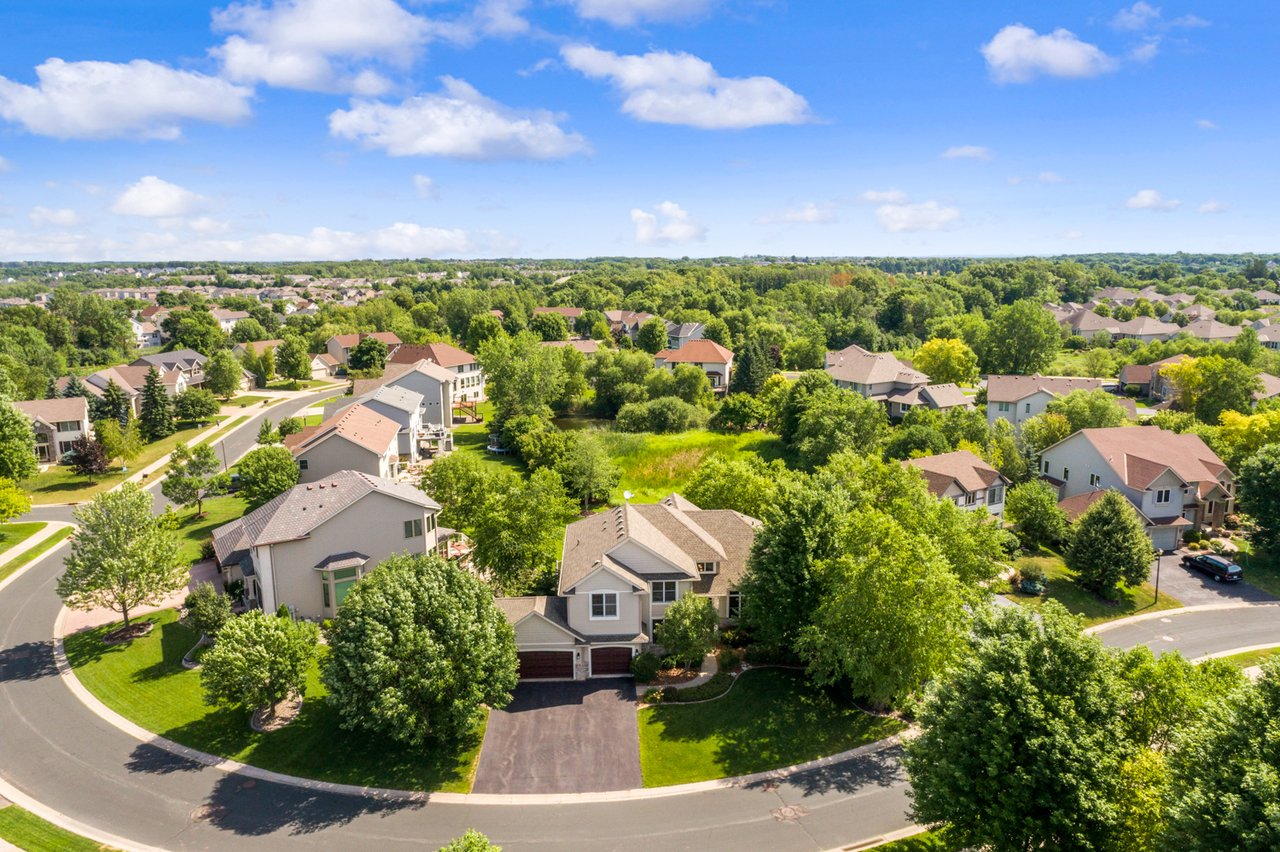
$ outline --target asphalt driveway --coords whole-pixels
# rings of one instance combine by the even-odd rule
[[[515,689],[513,702],[504,709],[491,711],[472,790],[476,793],[575,793],[630,789],[642,786],[639,762],[636,696],[633,682],[625,677],[583,682],[523,683]]]
[[[1201,572],[1185,568],[1181,565],[1182,552],[1164,556],[1160,574],[1160,590],[1162,595],[1167,594],[1178,600],[1185,606],[1232,603],[1270,603],[1278,601],[1275,597],[1259,588],[1248,583],[1248,569],[1245,570],[1245,580],[1232,583],[1222,583]],[[1149,580],[1154,584],[1156,577],[1156,566],[1153,562]]]

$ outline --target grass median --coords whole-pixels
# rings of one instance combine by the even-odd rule
[[[647,788],[741,775],[789,766],[844,751],[894,735],[905,727],[899,720],[870,715],[830,692],[807,681],[802,673],[793,670],[764,668],[747,671],[724,697],[701,704],[662,704],[639,711],[639,740],[642,777]]]
[[[0,838],[18,848],[30,852],[96,852],[110,848],[61,828],[16,805],[10,805],[0,809]]]
[[[34,561],[44,555],[69,536],[72,531],[72,527],[65,527],[56,531],[39,543],[0,567],[0,581],[2,581],[24,566]]]
[[[337,783],[427,791],[466,792],[470,790],[483,733],[482,723],[466,741],[446,746],[409,747],[364,733],[342,730],[338,712],[322,699],[327,694],[315,663],[308,674],[305,703],[299,716],[285,728],[265,734],[250,729],[248,711],[211,707],[205,704],[198,671],[182,668],[181,659],[198,641],[195,632],[177,620],[177,612],[167,610],[144,617],[156,624],[150,634],[122,645],[106,646],[100,638],[112,625],[65,637],[66,656],[79,680],[93,695],[116,712],[144,728],[183,745],[276,772]]]

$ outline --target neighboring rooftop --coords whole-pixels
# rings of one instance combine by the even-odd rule
[[[476,358],[466,351],[447,343],[432,343],[428,344],[402,344],[389,359],[389,364],[412,364],[422,360],[426,360],[445,368],[450,368],[476,362]]]
[[[384,453],[396,438],[399,431],[399,424],[362,405],[357,403],[335,414],[317,426],[309,427],[286,438],[284,443],[296,456],[304,452],[335,435],[375,453]]]
[[[905,460],[903,464],[921,470],[932,494],[942,495],[953,482],[966,492],[976,492],[1007,480],[992,466],[972,452],[964,450]]]
[[[1055,396],[1061,396],[1076,390],[1094,390],[1103,387],[1104,380],[1095,378],[1045,376],[993,375],[987,378],[987,402],[1016,402],[1038,392],[1045,392]]]
[[[655,354],[655,359],[672,363],[716,363],[729,364],[733,357],[732,351],[709,339],[696,339],[688,342],[678,349],[665,349]]]
[[[41,420],[51,425],[64,421],[88,421],[88,403],[84,397],[14,401],[13,406],[33,420]]]

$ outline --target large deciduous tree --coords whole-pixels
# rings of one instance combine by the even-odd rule
[[[1077,573],[1081,584],[1103,597],[1115,597],[1121,582],[1135,587],[1146,580],[1154,552],[1143,523],[1131,503],[1115,489],[1109,489],[1080,516],[1075,523],[1065,557],[1066,564]]]
[[[469,533],[476,542],[472,557],[506,594],[546,593],[554,583],[554,564],[561,546],[564,525],[577,514],[576,506],[566,493],[559,474],[544,468],[533,472],[527,480],[514,477],[501,483],[505,486],[486,494],[480,504],[469,511]]]
[[[495,604],[492,592],[481,579],[435,556],[396,555],[385,561],[351,588],[326,634],[330,650],[322,675],[345,728],[370,730],[416,746],[430,740],[449,743],[469,735],[481,716],[483,706],[504,707],[518,679],[514,631]]]
[[[667,348],[668,340],[666,325],[664,321],[658,318],[651,318],[641,325],[636,337],[636,345],[645,352],[651,355]]]
[[[605,502],[621,478],[621,470],[609,455],[599,435],[584,429],[571,434],[567,445],[565,455],[554,468],[560,474],[569,495],[582,500],[583,512],[588,511],[592,502]]]
[[[243,378],[241,365],[228,350],[218,350],[211,355],[205,365],[205,387],[218,397],[229,398],[238,392],[242,386]]]
[[[255,710],[271,708],[294,695],[302,696],[305,688],[307,671],[315,655],[319,632],[316,624],[258,610],[252,610],[227,622],[218,630],[214,645],[201,655],[200,678],[208,703]]]
[[[933,383],[970,383],[976,381],[978,374],[978,362],[976,354],[963,340],[951,338],[935,338],[922,345],[916,352],[912,362],[915,368],[925,373]]]
[[[1280,442],[1262,448],[1244,461],[1240,468],[1238,477],[1239,509],[1253,518],[1258,527],[1258,538],[1274,550],[1280,543]]]
[[[282,376],[296,382],[311,379],[311,358],[303,341],[295,336],[289,336],[284,338],[282,343],[276,349],[276,369]]]
[[[296,485],[299,478],[299,468],[290,450],[279,445],[256,448],[245,455],[237,467],[241,478],[241,493],[249,502],[251,506],[256,508]]]
[[[190,423],[204,423],[212,421],[219,413],[220,405],[212,392],[203,388],[190,388],[178,394],[174,401],[174,415],[177,420]]]
[[[832,393],[820,395],[811,402],[800,418],[795,433],[795,449],[802,463],[811,469],[824,465],[834,454],[847,449],[856,449],[860,452],[875,452],[889,433],[889,423],[884,406],[851,391],[837,390]]]
[[[387,345],[375,337],[367,336],[362,339],[350,351],[348,357],[348,368],[354,371],[379,373],[384,369],[387,359]]]
[[[1061,335],[1053,315],[1035,300],[1025,299],[999,308],[992,316],[984,341],[982,356],[984,373],[1028,375],[1047,368],[1060,349]]]
[[[705,656],[715,648],[719,616],[711,599],[702,595],[688,593],[667,608],[662,621],[655,629],[655,640],[663,648],[669,660],[697,668]]]
[[[109,458],[101,442],[87,436],[82,436],[71,442],[70,449],[65,456],[67,463],[75,473],[84,476],[94,476],[105,472],[109,466]]]
[[[203,500],[221,491],[226,485],[225,477],[219,476],[220,462],[214,448],[208,444],[198,444],[194,448],[182,443],[175,448],[171,455],[169,470],[161,483],[161,493],[173,503],[183,506],[196,505],[198,516],[203,514]]]
[[[141,606],[156,603],[185,584],[188,570],[177,558],[178,542],[170,517],[152,515],[152,494],[134,483],[126,482],[120,489],[99,494],[88,504],[75,511],[76,521],[80,528],[73,538],[70,552],[65,561],[65,571],[57,583],[57,593],[70,608],[88,610],[105,607],[121,614],[126,628],[130,622],[130,612]]]
[[[1063,416],[1069,424],[1071,433],[1088,428],[1103,428],[1120,426],[1125,422],[1126,414],[1116,397],[1104,390],[1076,390],[1050,401],[1046,407],[1046,412]]]
[[[921,824],[947,824],[949,837],[959,846],[1009,850],[1061,849],[1096,850],[1119,848],[1121,813],[1117,806],[1122,766],[1135,750],[1124,738],[1122,716],[1126,695],[1110,658],[1098,639],[1080,634],[1080,622],[1051,600],[1036,615],[1022,608],[993,609],[979,615],[969,640],[971,652],[960,657],[954,669],[932,686],[918,713],[922,734],[906,744],[906,764],[912,784],[912,817]]]
[[[1042,546],[1055,544],[1065,537],[1067,529],[1067,519],[1063,510],[1058,507],[1057,491],[1044,480],[1032,480],[1013,487],[1006,493],[1005,516],[1012,523],[1023,546],[1032,551]]]
[[[37,469],[35,450],[36,441],[31,421],[8,400],[0,397],[0,476],[16,481],[20,481],[34,475]]]

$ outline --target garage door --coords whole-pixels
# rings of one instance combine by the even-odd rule
[[[520,679],[549,679],[556,678],[571,679],[573,675],[573,652],[543,651],[533,651],[518,653]]]
[[[593,676],[610,675],[630,675],[632,655],[630,648],[596,648],[591,650],[591,671]]]

